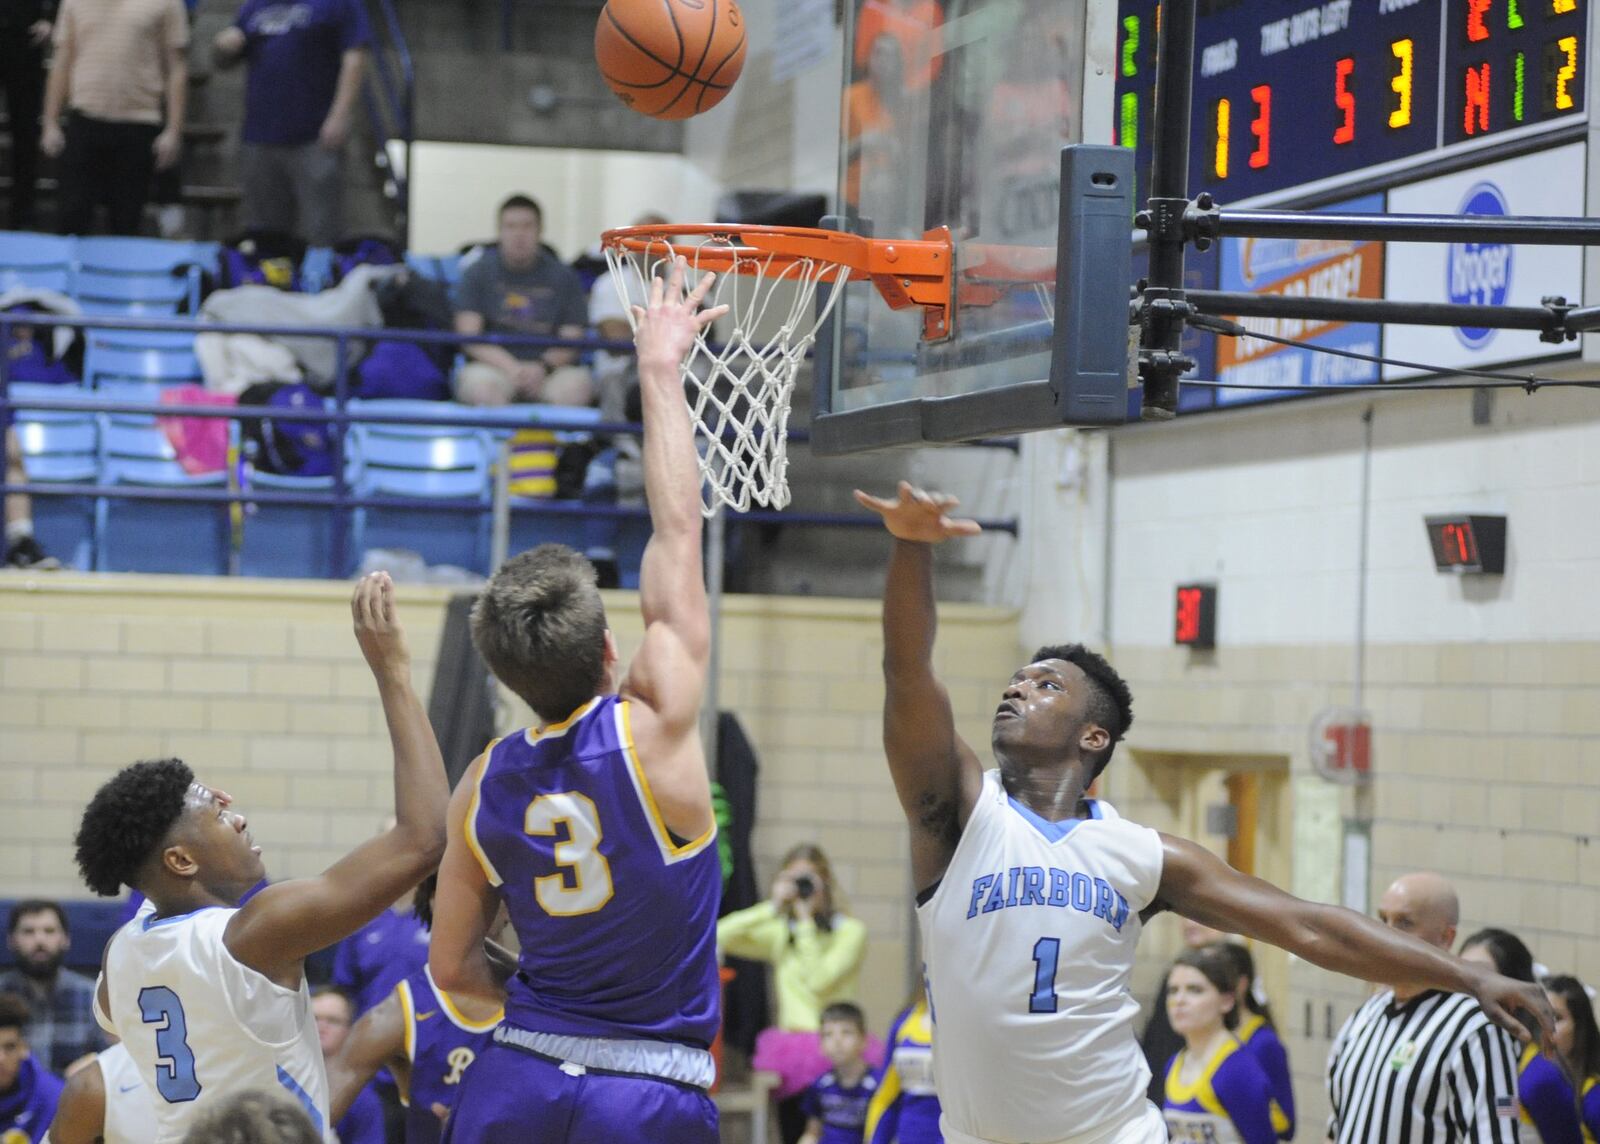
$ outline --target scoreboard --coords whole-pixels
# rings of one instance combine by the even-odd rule
[[[1189,195],[1210,190],[1225,205],[1332,179],[1347,181],[1363,172],[1382,175],[1424,164],[1442,149],[1581,122],[1585,112],[1588,0],[1200,0],[1196,27]],[[1115,139],[1141,152],[1140,171],[1148,171],[1153,128],[1155,59],[1161,7],[1155,0],[1122,0],[1119,11]]]

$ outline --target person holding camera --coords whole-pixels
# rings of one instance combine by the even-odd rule
[[[767,901],[722,917],[716,927],[720,953],[772,964],[777,998],[777,1024],[758,1035],[752,1066],[777,1073],[781,1080],[773,1091],[784,1144],[794,1144],[806,1130],[806,1116],[800,1105],[801,1094],[830,1067],[819,1046],[821,1012],[832,1003],[856,1000],[859,972],[866,951],[865,923],[841,911],[831,867],[824,852],[814,844],[800,844],[786,854]],[[882,1041],[871,1037],[866,1057],[875,1068],[882,1064]]]

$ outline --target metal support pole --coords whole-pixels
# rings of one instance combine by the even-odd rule
[[[511,457],[511,443],[508,436],[501,444],[495,471],[491,509],[491,529],[490,568],[491,573],[500,568],[508,557],[510,516],[509,495],[509,473]]]
[[[347,482],[345,440],[348,422],[340,421],[329,424],[332,448],[334,505],[333,510],[334,525],[331,538],[332,579],[342,579],[348,574],[348,557],[350,522],[345,506],[349,491]],[[336,408],[340,414],[348,414],[348,344],[346,336],[342,333],[336,338],[335,383]]]
[[[1153,145],[1154,160],[1148,209],[1139,219],[1150,235],[1149,284],[1144,293],[1144,309],[1141,336],[1140,375],[1144,385],[1143,418],[1153,420],[1167,420],[1176,415],[1179,376],[1193,365],[1180,354],[1185,314],[1184,280],[1185,234],[1196,0],[1166,0],[1160,33],[1157,67]]]
[[[709,617],[709,652],[701,718],[701,734],[707,769],[714,781],[718,773],[718,728],[720,713],[720,674],[722,633],[722,608],[724,596],[724,568],[726,529],[726,507],[719,503],[707,522],[705,571]]]
[[[1320,298],[1207,290],[1188,290],[1187,299],[1195,311],[1202,314],[1247,317],[1296,318],[1310,321],[1386,323],[1450,327],[1454,326],[1553,331],[1561,324],[1557,311],[1540,307],[1487,306],[1446,303],[1428,303],[1362,298]],[[1574,311],[1566,317],[1569,324]]]

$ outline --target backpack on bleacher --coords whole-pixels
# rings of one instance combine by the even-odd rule
[[[401,265],[404,261],[404,250],[387,236],[371,234],[349,237],[335,244],[332,250],[331,285],[337,285],[355,268],[360,265],[387,266]]]
[[[63,384],[76,384],[80,380],[83,339],[74,337],[67,352],[58,358],[54,352],[54,327],[10,324],[4,349],[7,360],[7,374],[10,381],[19,382]],[[11,317],[30,314],[49,315],[53,311],[30,302],[20,302],[6,307],[4,312]]]
[[[300,292],[303,288],[301,269],[306,251],[306,243],[295,235],[271,230],[252,230],[243,232],[226,241],[219,250],[216,289],[227,289],[250,284],[268,285],[289,292]]]
[[[262,382],[249,386],[239,394],[239,406],[260,406],[265,411],[279,411],[272,415],[240,419],[246,448],[253,452],[255,466],[258,470],[283,475],[312,477],[333,475],[333,453],[331,427],[327,422],[297,420],[287,415],[297,409],[322,408],[322,399],[310,386],[303,383]]]

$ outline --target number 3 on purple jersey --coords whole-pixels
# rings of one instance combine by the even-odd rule
[[[610,901],[614,891],[609,864],[598,848],[603,836],[598,811],[593,801],[582,793],[570,791],[540,796],[531,802],[525,814],[524,831],[529,835],[558,837],[553,847],[553,858],[561,872],[535,879],[536,899],[547,914],[558,917],[577,916],[597,911]],[[567,837],[560,840],[562,823]]]

